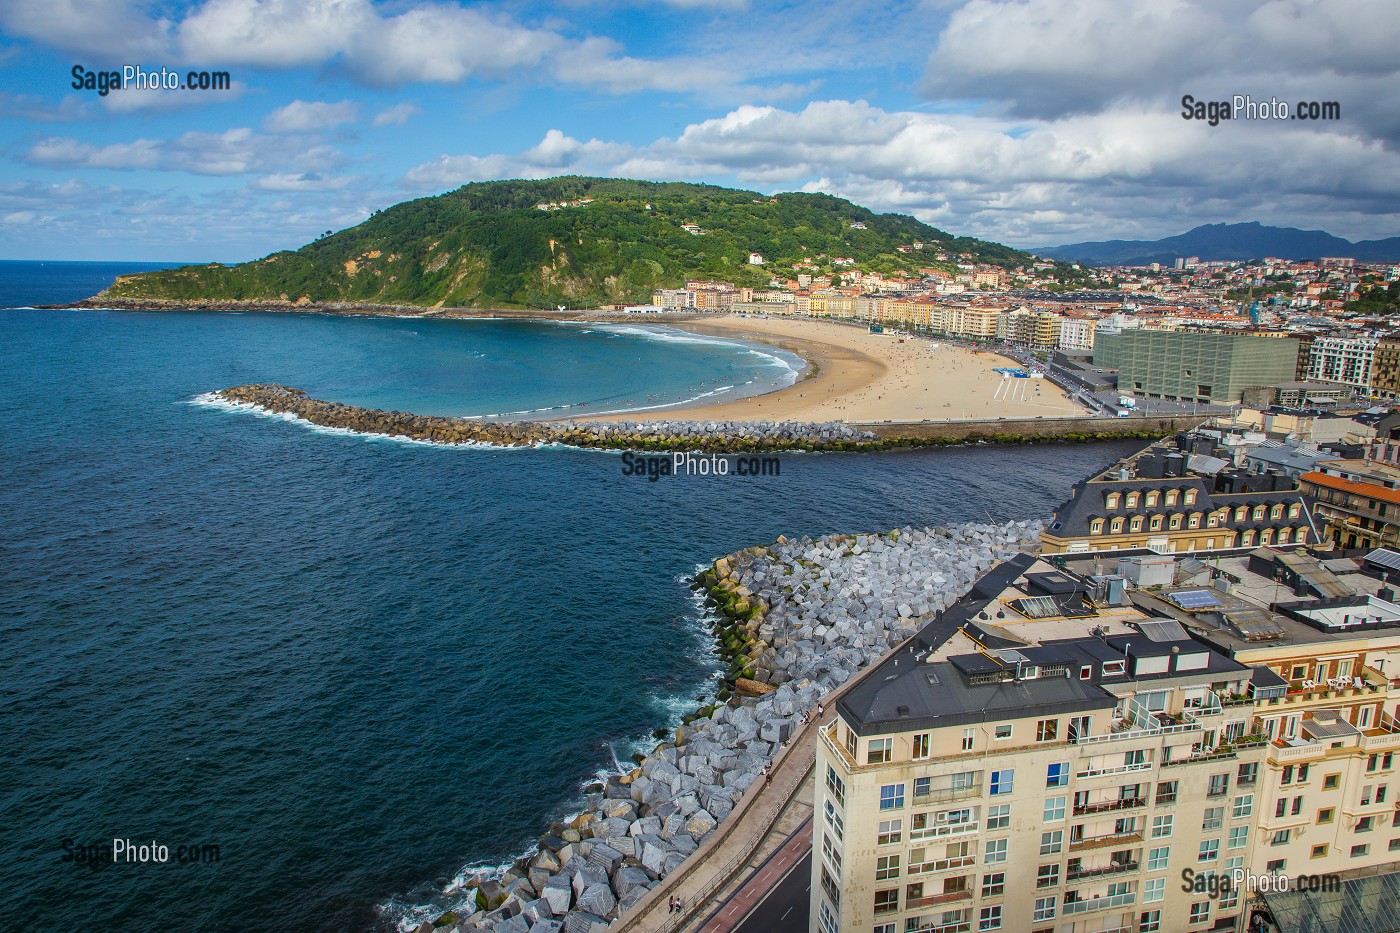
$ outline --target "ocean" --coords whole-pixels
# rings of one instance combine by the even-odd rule
[[[442,415],[644,407],[730,386],[750,391],[792,379],[796,362],[768,350],[668,332],[561,324],[269,314],[0,310],[0,416],[5,448],[0,531],[0,801],[1,925],[19,930],[96,924],[114,929],[369,930],[392,928],[414,905],[451,903],[439,893],[467,865],[507,862],[579,803],[582,784],[636,752],[710,694],[718,668],[687,576],[719,555],[786,535],[1047,516],[1075,480],[1135,447],[1133,443],[782,456],[779,477],[624,477],[618,454],[561,449],[468,450],[354,436],[193,403],[202,392],[251,381],[283,382],[334,400]],[[0,262],[0,307],[84,298],[127,266]],[[168,848],[170,861],[89,865],[75,858],[118,839]]]

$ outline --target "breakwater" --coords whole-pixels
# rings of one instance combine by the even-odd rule
[[[886,445],[872,433],[838,423],[695,421],[598,422],[576,421],[551,422],[499,421],[419,415],[404,412],[370,409],[311,398],[302,390],[274,384],[238,386],[212,393],[213,397],[232,404],[252,406],[267,412],[291,415],[321,426],[444,444],[485,444],[508,447],[556,444],[589,448],[727,453],[757,451],[874,449]]]
[[[366,408],[311,398],[303,390],[276,384],[249,384],[208,393],[210,398],[267,412],[290,415],[320,426],[442,444],[481,444],[506,447],[537,446],[555,444],[585,448],[664,452],[693,451],[722,454],[767,451],[861,451],[982,442],[1004,443],[1094,441],[1127,437],[1158,438],[1194,424],[1200,419],[1167,417],[1147,419],[1073,419],[854,425],[841,422],[712,421],[652,419],[641,421],[501,421],[433,416]]]
[[[979,575],[1000,560],[1035,544],[1041,525],[1034,521],[999,525],[971,524],[942,529],[902,528],[888,533],[785,539],[722,558],[696,576],[713,600],[717,634],[728,633],[742,662],[730,672],[753,684],[754,696],[733,695],[690,720],[625,774],[614,775],[592,788],[578,817],[541,835],[536,853],[518,860],[500,876],[475,879],[477,911],[466,917],[450,914],[420,928],[503,933],[600,933],[679,867],[729,815],[785,742],[825,696],[909,637],[968,590]]]

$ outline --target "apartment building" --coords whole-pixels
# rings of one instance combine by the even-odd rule
[[[1068,933],[1234,929],[1241,911],[1240,898],[1219,900],[1181,889],[1182,870],[1219,871],[1245,864],[1255,815],[1251,795],[1265,753],[1261,743],[1231,743],[1248,730],[1248,713],[1232,699],[1247,693],[1252,671],[1189,637],[1176,624],[1159,625],[1131,606],[1095,606],[1073,599],[1072,580],[1043,561],[1027,554],[1002,565],[902,650],[868,674],[836,703],[836,720],[819,735],[810,928],[821,933],[992,930]]]
[[[1400,566],[1400,552],[1384,552],[1369,561],[1323,561],[1296,547],[1224,552],[1207,562],[1165,557],[1172,571],[1143,590],[1125,584],[1125,570],[1149,552],[1016,558],[993,568],[968,594],[850,688],[836,703],[836,719],[818,735],[810,928],[821,933],[1003,930],[1024,933],[1142,933],[1244,930],[1253,915],[1277,919],[1268,931],[1349,931],[1363,928],[1317,921],[1339,907],[1322,896],[1304,910],[1271,895],[1211,886],[1238,870],[1260,876],[1333,874],[1381,894],[1366,905],[1380,931],[1400,924],[1400,825],[1394,785],[1400,752],[1395,693],[1400,664],[1400,605],[1377,569]]]
[[[1339,383],[1369,392],[1371,388],[1374,360],[1379,341],[1373,338],[1345,337],[1318,337],[1313,340],[1310,351],[1309,380]]]
[[[1371,456],[1365,459],[1333,459],[1316,461],[1313,470],[1302,474],[1299,479],[1302,489],[1312,499],[1316,522],[1325,539],[1345,549],[1400,546],[1400,464],[1395,463],[1400,444],[1394,441],[1380,441],[1370,447]]]
[[[1297,480],[1277,468],[1254,473],[1230,467],[1234,454],[1218,445],[1203,446],[1198,435],[1183,435],[1179,438],[1155,443],[1103,472],[1073,485],[1069,499],[1059,507],[1041,537],[1042,552],[1049,554],[1112,550],[1139,547],[1165,553],[1202,551],[1273,544],[1316,543],[1320,535],[1310,512],[1312,500]],[[1197,446],[1212,453],[1194,453]]]
[[[1059,349],[1088,351],[1093,349],[1096,326],[1096,320],[1089,318],[1063,317],[1060,324]]]

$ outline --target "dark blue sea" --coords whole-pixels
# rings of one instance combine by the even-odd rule
[[[1134,445],[988,447],[888,453],[783,456],[777,478],[624,478],[618,455],[578,451],[452,449],[317,431],[300,424],[191,404],[201,392],[251,381],[281,381],[336,400],[407,410],[483,414],[584,404],[591,410],[791,377],[782,365],[745,347],[567,325],[264,314],[0,310],[0,429],[5,474],[0,489],[0,911],[4,929],[370,930],[385,927],[449,883],[465,865],[506,862],[579,802],[581,785],[697,705],[712,687],[716,665],[686,579],[701,562],[786,535],[1047,515],[1077,477],[1103,466]],[[84,298],[128,267],[0,262],[0,307]],[[114,838],[168,846],[171,862],[90,867],[63,860],[65,840],[109,849]],[[219,846],[217,864],[176,864],[178,846]]]

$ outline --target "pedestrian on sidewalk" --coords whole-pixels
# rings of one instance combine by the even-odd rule
[[[676,899],[674,896],[670,896],[668,903],[668,912],[672,913],[676,913]]]

